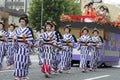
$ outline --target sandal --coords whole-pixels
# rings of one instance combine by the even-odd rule
[[[29,77],[23,77],[22,80],[29,80]]]
[[[46,78],[50,78],[51,76],[49,73],[45,73],[45,76]]]
[[[21,79],[17,77],[16,76],[14,80],[21,80]]]

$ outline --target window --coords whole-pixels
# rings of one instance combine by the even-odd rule
[[[14,0],[6,0],[6,2],[10,2]]]
[[[20,6],[20,9],[23,9],[24,7],[25,6]]]
[[[24,2],[24,0],[18,0],[18,2]]]
[[[10,6],[7,8],[12,9],[13,9],[13,6]]]
[[[16,2],[16,0],[13,0],[13,2]]]

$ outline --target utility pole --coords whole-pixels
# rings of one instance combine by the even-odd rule
[[[42,0],[41,7],[41,27],[43,23],[43,2]]]
[[[80,0],[80,5],[81,13],[82,15],[82,0]]]
[[[24,0],[24,12],[27,13],[27,0]]]

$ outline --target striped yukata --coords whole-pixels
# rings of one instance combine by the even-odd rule
[[[65,42],[65,46],[63,43],[63,48],[61,56],[60,66],[60,70],[62,70],[66,71],[71,69],[71,63],[72,55],[73,47],[70,47],[74,45],[74,40],[71,34],[64,34],[63,36],[63,40],[61,41]],[[66,45],[66,41],[70,41],[70,43],[69,43],[71,46]]]
[[[57,48],[54,50],[55,52],[53,56],[53,66],[52,66],[54,70],[54,71],[58,70],[58,68],[60,61],[60,50],[61,49]],[[62,44],[61,45],[62,36],[59,31],[54,31],[55,36],[56,35],[57,40],[57,44],[60,48]]]
[[[7,33],[9,34],[8,39],[7,38],[8,43],[7,56],[6,54],[7,60],[7,66],[11,66],[14,62],[14,57],[15,49],[13,37],[15,36],[15,32],[14,31],[12,32]]]
[[[51,74],[51,69],[53,64],[53,56],[55,52],[54,52],[54,46],[53,45],[56,45],[56,41],[58,40],[56,39],[56,35],[54,34],[54,32],[51,31],[51,32],[47,32],[47,31],[43,34],[42,38],[44,40],[43,49],[44,49],[43,54],[44,54],[44,61],[43,62],[42,68],[41,71],[46,74],[47,73],[47,74]],[[51,43],[51,39],[52,39],[52,43]],[[52,44],[52,45],[51,45]]]
[[[6,43],[8,35],[8,33],[6,31],[2,30],[0,32],[0,70],[2,67],[2,63],[5,53],[7,49],[7,45],[6,44],[8,43]]]
[[[41,45],[40,46],[39,41],[44,33],[40,33],[37,38],[36,40],[36,44],[35,44],[38,48],[38,53],[39,65],[43,64],[44,56],[43,50],[44,51],[43,45]]]
[[[80,68],[82,68],[84,70],[88,69],[87,68],[87,58],[89,54],[89,44],[90,46],[89,42],[91,41],[91,37],[87,35],[82,35],[79,39],[79,41],[77,41],[81,44],[80,45],[78,49],[80,49],[80,53],[81,51],[80,56]],[[88,42],[88,44],[85,43]],[[85,44],[86,44],[86,45],[85,46]]]
[[[30,46],[28,47],[29,51],[29,60],[28,61],[30,67],[32,64],[32,60],[31,62],[30,56],[33,52],[33,46]],[[33,43],[34,45],[34,41],[30,41]]]
[[[99,49],[102,45],[102,44],[101,40],[99,36],[93,36],[92,39],[92,43],[93,41],[91,48],[91,53],[90,58],[91,56],[90,63],[90,68],[95,69],[97,68],[97,65],[99,53]]]
[[[28,45],[29,43],[32,44],[33,39],[31,31],[30,32],[29,28],[25,28],[27,27],[23,28],[18,28],[16,31],[17,45],[17,49],[16,47],[17,51],[14,58],[14,76],[16,77],[23,78],[21,77],[26,77],[28,74],[29,60],[29,46]],[[24,34],[24,38],[23,40],[23,36]]]

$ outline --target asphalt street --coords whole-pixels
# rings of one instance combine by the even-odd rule
[[[82,73],[80,68],[78,66],[72,67],[71,72],[69,73],[65,73],[59,74],[61,73],[54,74],[50,77],[52,78],[45,78],[44,76],[40,71],[41,66],[38,65],[38,60],[37,55],[31,55],[32,64],[29,69],[29,76],[30,80],[120,80],[120,69],[119,67],[105,68],[100,68],[96,70],[98,71],[92,72],[88,71],[87,73]],[[0,80],[14,80],[14,78],[12,74],[13,74],[13,70],[8,70],[6,66],[6,60],[5,58],[3,63],[4,67],[2,71],[0,71]]]

